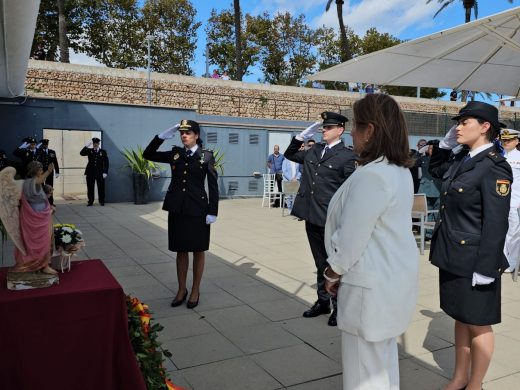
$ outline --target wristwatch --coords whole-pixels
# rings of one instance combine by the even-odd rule
[[[324,278],[329,282],[331,283],[335,283],[339,281],[340,279],[340,277],[336,278],[332,278],[328,276],[327,277],[326,271],[331,267],[326,267],[323,273]]]

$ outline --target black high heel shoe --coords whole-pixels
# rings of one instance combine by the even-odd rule
[[[192,302],[188,300],[186,305],[188,309],[192,309],[198,306],[200,297],[200,292],[197,299],[195,302]]]
[[[186,288],[185,293],[181,300],[174,299],[171,303],[171,307],[177,307],[183,304],[183,303],[186,299],[188,295],[188,291]]]

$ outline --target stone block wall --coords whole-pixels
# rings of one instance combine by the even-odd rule
[[[278,86],[175,75],[151,73],[152,104],[156,106],[195,109],[201,114],[259,118],[296,120],[318,120],[321,112],[326,110],[335,111],[351,107],[353,102],[363,96],[358,93],[317,89]],[[55,98],[68,100],[143,105],[147,105],[147,73],[143,71],[125,70],[91,66],[66,64],[44,61],[30,60],[26,82],[26,91],[29,96]],[[401,97],[395,97],[404,111],[439,113],[451,115],[457,113],[463,103]],[[501,118],[505,120],[515,118],[520,110],[512,107],[501,107]]]

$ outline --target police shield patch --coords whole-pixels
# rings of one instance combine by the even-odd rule
[[[497,180],[496,183],[496,192],[501,196],[507,196],[510,192],[510,190],[511,184],[509,180]]]

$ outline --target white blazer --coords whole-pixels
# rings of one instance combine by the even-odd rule
[[[343,183],[329,203],[325,232],[325,244],[328,255],[328,263],[335,272],[342,275],[340,288],[338,294],[338,326],[341,330],[358,336],[370,342],[376,342],[396,337],[405,331],[412,317],[417,299],[419,260],[418,248],[412,232],[411,213],[413,202],[413,182],[409,169],[390,164],[384,157],[360,167]]]

